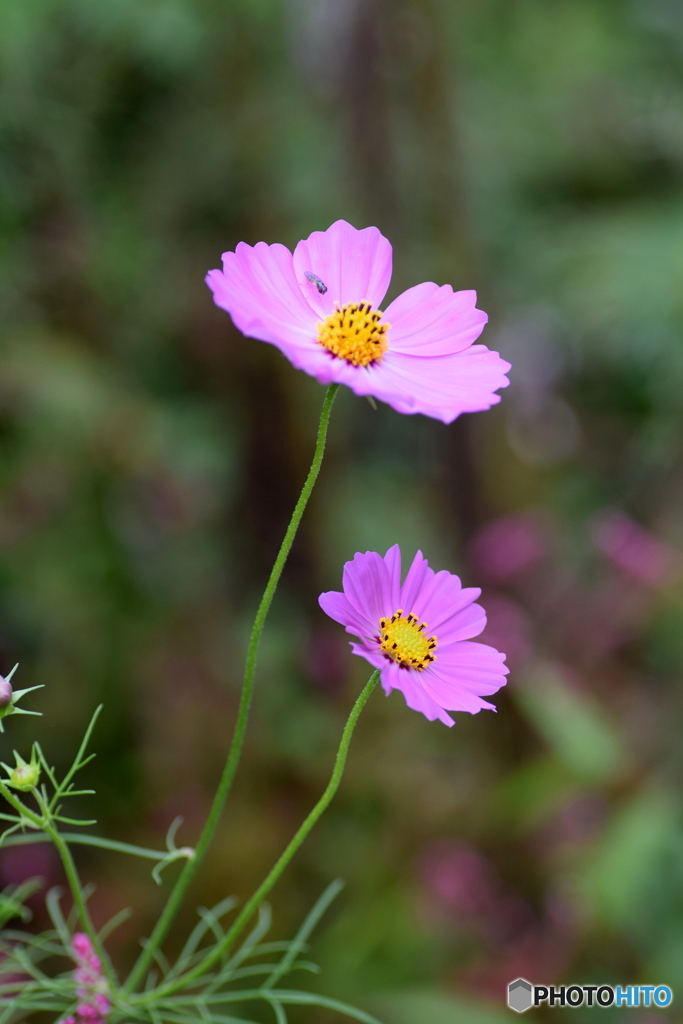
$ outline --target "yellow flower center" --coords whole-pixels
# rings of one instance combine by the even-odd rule
[[[430,663],[436,660],[436,656],[433,652],[437,645],[436,636],[427,637],[424,632],[427,624],[411,613],[404,617],[403,609],[399,609],[389,618],[380,619],[380,648],[384,652],[402,667],[422,670]]]
[[[385,337],[390,325],[382,321],[383,313],[367,302],[347,303],[341,306],[335,302],[335,311],[318,323],[317,342],[336,356],[344,359],[356,366],[366,366],[373,362],[380,361],[387,348]]]

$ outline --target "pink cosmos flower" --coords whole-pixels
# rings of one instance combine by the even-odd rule
[[[451,727],[454,723],[447,711],[454,710],[476,713],[483,708],[496,709],[481,697],[492,694],[506,683],[505,656],[493,648],[470,640],[484,629],[486,621],[485,611],[473,601],[481,594],[479,589],[463,589],[459,578],[446,571],[434,572],[418,550],[402,585],[400,547],[394,544],[383,557],[375,552],[358,553],[343,568],[343,592],[326,592],[318,599],[324,611],[359,639],[361,643],[351,643],[352,650],[380,670],[382,686],[387,694],[393,689],[401,690],[409,707],[422,713],[430,720],[438,719]]]
[[[211,270],[206,279],[217,305],[227,311],[241,332],[277,346],[293,364],[324,383],[342,383],[359,395],[372,395],[402,413],[422,413],[449,423],[462,413],[487,409],[501,400],[495,391],[507,385],[508,364],[497,353],[474,343],[481,333],[488,316],[475,306],[477,293],[428,282],[409,288],[382,310],[392,271],[392,247],[375,226],[358,230],[340,219],[324,232],[315,232],[296,246],[293,255],[283,244],[238,244],[235,252],[223,253],[223,270]]]

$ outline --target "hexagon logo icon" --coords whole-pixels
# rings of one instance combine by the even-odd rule
[[[520,1013],[530,1009],[533,1003],[532,986],[526,979],[519,978],[508,985],[508,991],[507,1002],[509,1007],[515,1011]]]

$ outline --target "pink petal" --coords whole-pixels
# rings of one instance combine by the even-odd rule
[[[492,707],[486,702],[480,701],[480,696],[493,694],[505,684],[508,670],[504,663],[504,655],[488,645],[466,641],[453,644],[443,650],[437,647],[437,659],[422,673],[425,684],[434,698],[446,702],[442,705],[451,710],[468,710],[473,699],[477,707]],[[456,708],[455,700],[462,702]]]
[[[350,302],[368,301],[375,307],[380,306],[388,288],[392,269],[392,250],[390,244],[375,226],[359,230],[340,219],[324,232],[318,231],[299,243],[294,251],[293,264],[296,278],[302,294],[319,318],[331,314],[336,301],[341,305]],[[320,294],[315,284],[305,278],[306,271],[315,275],[328,287],[326,294]]]
[[[324,612],[336,621],[344,625],[347,631],[359,637],[369,636],[376,632],[378,623],[369,620],[366,614],[358,611],[349,601],[344,593],[331,591],[319,595],[319,603]]]
[[[445,643],[450,643],[468,640],[479,635],[485,629],[487,618],[484,609],[478,603],[473,603],[468,606],[457,611],[450,617],[438,625],[438,643],[440,647]],[[472,591],[476,594],[476,590]]]
[[[359,644],[351,642],[350,645],[353,653],[366,659],[375,668],[382,670],[388,665],[388,661],[385,655],[380,652],[376,647],[374,649],[362,643]]]
[[[365,616],[378,627],[381,617],[392,614],[391,606],[392,590],[388,570],[383,558],[376,552],[365,553],[357,553],[352,561],[345,563],[343,574],[343,584],[344,592],[352,605],[360,614]]]
[[[261,241],[253,247],[239,242],[235,252],[226,252],[223,256],[223,270],[211,270],[205,279],[213,293],[215,303],[230,314],[237,328],[245,334],[276,345],[290,354],[290,348],[315,347],[317,318],[302,295],[295,274],[292,255],[286,247],[279,244],[269,245]]]
[[[429,568],[427,560],[423,557],[422,552],[418,550],[407,574],[400,593],[399,606],[407,613],[413,613],[417,614],[414,610],[417,605],[419,593],[427,581],[434,575],[433,571]]]
[[[449,667],[458,666],[469,671],[487,673],[493,678],[501,674],[508,675],[508,670],[504,663],[505,655],[487,644],[471,641],[463,641],[447,645],[441,653],[440,661],[448,663]]]
[[[441,626],[470,605],[479,597],[481,592],[479,588],[462,588],[461,579],[445,570],[429,575],[414,603],[414,613],[426,621],[430,632],[437,632]]]
[[[450,285],[438,286],[430,281],[413,287],[404,292],[391,303],[385,312],[386,319],[391,326],[387,337],[391,351],[408,353],[414,356],[430,356],[451,355],[468,347],[479,337],[488,319],[487,314],[476,308],[476,291],[454,291]]]
[[[387,693],[392,689],[398,689],[403,693],[406,703],[411,709],[421,712],[428,720],[432,721],[437,719],[449,726],[456,724],[440,705],[421,684],[416,677],[420,674],[409,669],[401,669],[395,664],[387,663],[387,667],[382,670],[382,685]]]
[[[448,677],[441,676],[430,667],[428,676],[424,672],[423,686],[430,697],[446,710],[459,711],[475,714],[484,709],[496,710],[495,706],[477,696],[461,683]]]
[[[400,605],[401,556],[400,546],[397,543],[388,549],[384,557],[384,561],[389,575],[389,606],[392,610],[392,614]]]
[[[359,396],[371,395],[403,414],[422,414],[450,423],[462,413],[487,409],[501,400],[494,390],[509,385],[505,373],[510,367],[498,354],[478,345],[453,355],[427,358],[391,351],[391,345],[381,361],[364,367],[354,366],[343,359],[333,358],[318,346],[315,367],[301,366],[323,383],[335,382],[346,386]],[[310,359],[307,350],[304,358]]]
[[[422,413],[449,423],[462,413],[484,410],[500,402],[500,396],[494,393],[496,389],[507,386],[509,382],[505,375],[511,366],[496,353],[479,344],[452,354],[426,358],[410,354],[392,351],[389,339],[389,349],[374,371],[372,391],[353,388],[357,393],[371,393],[404,414]]]
[[[384,362],[360,366],[355,366],[343,359],[334,357],[321,346],[316,345],[320,360],[316,365],[316,370],[307,370],[314,375],[323,383],[333,382],[346,386],[358,396],[370,395],[393,406],[396,393],[396,385],[390,381],[386,382],[386,374],[383,370]]]

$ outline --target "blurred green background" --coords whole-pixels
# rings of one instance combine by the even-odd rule
[[[105,703],[88,778],[97,789],[98,828],[117,838],[159,846],[172,819],[182,814],[181,843],[196,837],[232,731],[249,622],[309,462],[323,389],[268,346],[242,338],[212,302],[202,278],[239,240],[295,242],[338,218],[379,226],[395,246],[391,295],[425,279],[476,290],[491,319],[482,339],[514,364],[500,407],[446,426],[342,393],[334,410],[328,457],[275,604],[262,653],[252,725],[238,781],[193,904],[251,892],[326,783],[342,722],[368,671],[316,604],[319,591],[338,588],[344,559],[397,542],[483,588],[488,640],[508,652],[512,672],[495,714],[460,715],[453,731],[407,710],[399,694],[374,697],[357,730],[341,795],[274,894],[275,937],[287,937],[331,878],[342,875],[349,883],[313,943],[324,993],[358,1003],[390,1024],[503,1024],[506,982],[522,974],[537,983],[668,983],[683,997],[683,822],[682,818],[683,504],[683,9],[677,0],[384,0],[5,0],[0,5],[0,174],[2,353],[0,372],[0,671],[20,662],[17,685],[46,684],[32,702],[43,719],[13,719],[2,741],[4,759],[37,737],[54,763],[65,764],[97,702]],[[125,965],[163,899],[143,864],[85,850],[78,856],[99,922],[129,904],[136,912],[112,937],[112,953]],[[57,884],[60,870],[44,846],[0,853],[2,883],[38,873]],[[573,1010],[571,1019],[616,1021],[620,1011]],[[190,904],[170,944],[196,919]],[[628,1020],[650,1022],[654,1012],[631,1010]],[[312,1010],[299,1018],[313,1024],[330,1019]]]

